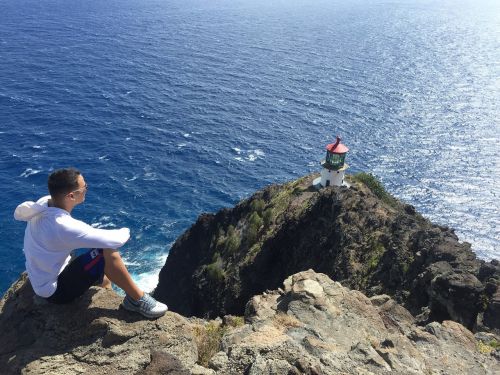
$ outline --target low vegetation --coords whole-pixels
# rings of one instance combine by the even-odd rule
[[[211,359],[220,349],[222,338],[227,329],[228,328],[216,322],[210,322],[204,325],[197,325],[193,326],[193,332],[198,350],[198,364],[206,367]]]
[[[362,183],[369,188],[372,192],[374,194],[383,201],[391,206],[396,207],[397,205],[397,200],[389,193],[387,191],[383,185],[373,174],[364,172],[359,172],[351,177],[356,181]]]
[[[480,352],[484,354],[489,354],[494,351],[500,349],[500,343],[494,339],[489,342],[478,341],[477,347],[479,351]]]
[[[214,280],[215,281],[220,281],[224,279],[225,277],[225,272],[223,268],[223,263],[222,258],[221,258],[219,253],[215,253],[213,257],[213,262],[210,264],[206,266],[206,271],[210,279]]]

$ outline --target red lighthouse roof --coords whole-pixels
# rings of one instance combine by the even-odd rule
[[[329,143],[326,147],[327,151],[337,154],[344,154],[348,152],[349,151],[348,147],[347,147],[341,143],[341,139],[338,135],[336,141],[337,142],[330,144]]]

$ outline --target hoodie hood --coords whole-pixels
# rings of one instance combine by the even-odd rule
[[[48,195],[41,198],[36,202],[31,201],[27,201],[17,206],[14,213],[14,219],[22,221],[29,221],[33,218],[37,216],[48,209],[48,201],[51,197]]]

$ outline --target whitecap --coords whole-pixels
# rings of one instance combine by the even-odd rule
[[[101,160],[109,160],[107,159],[108,155],[102,155],[104,156],[99,156],[98,159]]]
[[[32,175],[34,175],[39,173],[43,170],[38,170],[30,168],[27,168],[20,176],[20,177],[24,177],[26,178]]]
[[[188,144],[184,143],[181,143],[176,146],[179,148],[179,149],[184,147]]]
[[[243,162],[244,161],[242,157],[236,157],[233,159],[241,162]]]
[[[154,257],[150,263],[154,263],[157,267],[155,270],[147,272],[136,274],[131,274],[134,280],[140,288],[147,292],[151,292],[158,284],[158,277],[161,270],[166,261],[168,254],[159,254]]]
[[[45,147],[46,146],[34,145],[31,147],[34,149],[41,149]]]
[[[238,147],[233,147],[232,150],[238,154],[240,154],[241,153],[241,149],[237,148]]]
[[[102,229],[115,228],[117,227],[116,224],[112,223],[107,223],[103,224],[98,228]]]
[[[258,149],[255,149],[254,151],[255,155],[259,156],[260,157],[265,156],[265,154],[262,150]]]
[[[160,270],[156,271],[144,273],[143,273],[136,275],[132,275],[132,277],[138,286],[144,291],[148,293],[153,291],[156,287],[158,283]]]
[[[248,160],[252,162],[256,160],[257,158],[257,156],[253,154],[250,154],[247,158]]]
[[[158,179],[156,173],[152,172],[146,172],[144,175],[144,180],[150,181],[155,180],[157,180]]]
[[[139,266],[142,265],[138,262],[130,261],[124,257],[123,256],[123,261],[126,266]]]
[[[124,139],[127,141],[131,140],[131,137],[128,137]]]
[[[191,136],[189,133],[185,133],[184,132],[183,137],[188,138]]]

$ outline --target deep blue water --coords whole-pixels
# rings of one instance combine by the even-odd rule
[[[81,168],[90,187],[85,204],[76,208],[73,215],[102,228],[130,226],[133,237],[122,251],[136,280],[147,288],[155,285],[155,275],[163,264],[173,241],[203,212],[212,212],[231,205],[267,184],[287,181],[318,170],[324,147],[339,133],[351,150],[348,156],[351,172],[370,171],[377,175],[391,192],[411,204],[435,222],[455,227],[461,240],[469,241],[481,258],[500,257],[500,3],[493,1],[462,1],[186,0],[87,0],[0,0],[0,292],[4,292],[25,268],[22,247],[24,224],[13,220],[12,213],[17,204],[46,194],[46,177],[51,170],[70,165]]]

